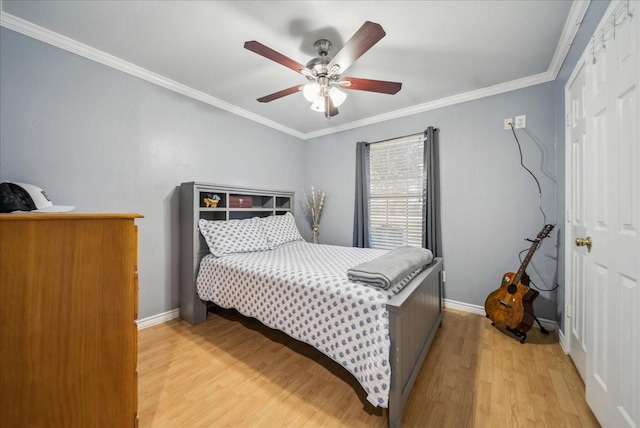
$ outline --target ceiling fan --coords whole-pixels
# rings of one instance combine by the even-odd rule
[[[316,41],[314,46],[319,54],[305,65],[299,63],[256,41],[246,41],[244,47],[249,50],[287,67],[305,76],[310,83],[305,85],[297,85],[260,98],[256,101],[267,103],[302,90],[306,99],[312,103],[311,108],[316,111],[323,112],[327,119],[338,114],[338,107],[346,98],[346,94],[337,88],[392,94],[396,93],[402,88],[402,83],[341,76],[355,61],[386,35],[380,24],[367,21],[360,28],[333,58],[328,55],[332,47],[330,41],[323,39]]]

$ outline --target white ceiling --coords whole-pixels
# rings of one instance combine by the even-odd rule
[[[305,139],[555,79],[588,3],[556,0],[440,1],[79,1],[24,1],[2,0],[1,25],[80,54],[293,135]],[[396,96],[351,90],[338,115],[330,119],[310,109],[310,105],[299,92],[268,103],[257,103],[257,98],[306,82],[304,76],[243,48],[244,41],[255,40],[302,64],[317,55],[312,44],[321,37],[331,40],[334,55],[365,21],[380,23],[387,35],[351,66],[347,74],[353,77],[402,82],[404,86]]]

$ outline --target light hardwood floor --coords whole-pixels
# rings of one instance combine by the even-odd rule
[[[192,326],[181,320],[174,320],[139,331],[139,420],[141,428],[150,427],[387,427],[386,413],[368,404],[361,388],[348,372],[313,348],[231,311],[211,313],[204,323]],[[500,332],[485,317],[445,309],[442,327],[437,334],[405,408],[403,427],[599,427],[585,401],[583,384],[569,357],[564,354],[553,333],[546,337],[533,327],[525,345]]]

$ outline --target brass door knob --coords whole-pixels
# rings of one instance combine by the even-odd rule
[[[575,242],[576,246],[586,246],[588,250],[590,250],[592,245],[592,238],[589,236],[585,237],[587,238],[576,238]]]

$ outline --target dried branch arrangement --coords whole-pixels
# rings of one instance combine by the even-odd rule
[[[326,196],[324,191],[316,189],[312,186],[309,194],[305,193],[305,197],[307,212],[311,225],[313,234],[312,238],[314,243],[318,243],[319,223]]]

